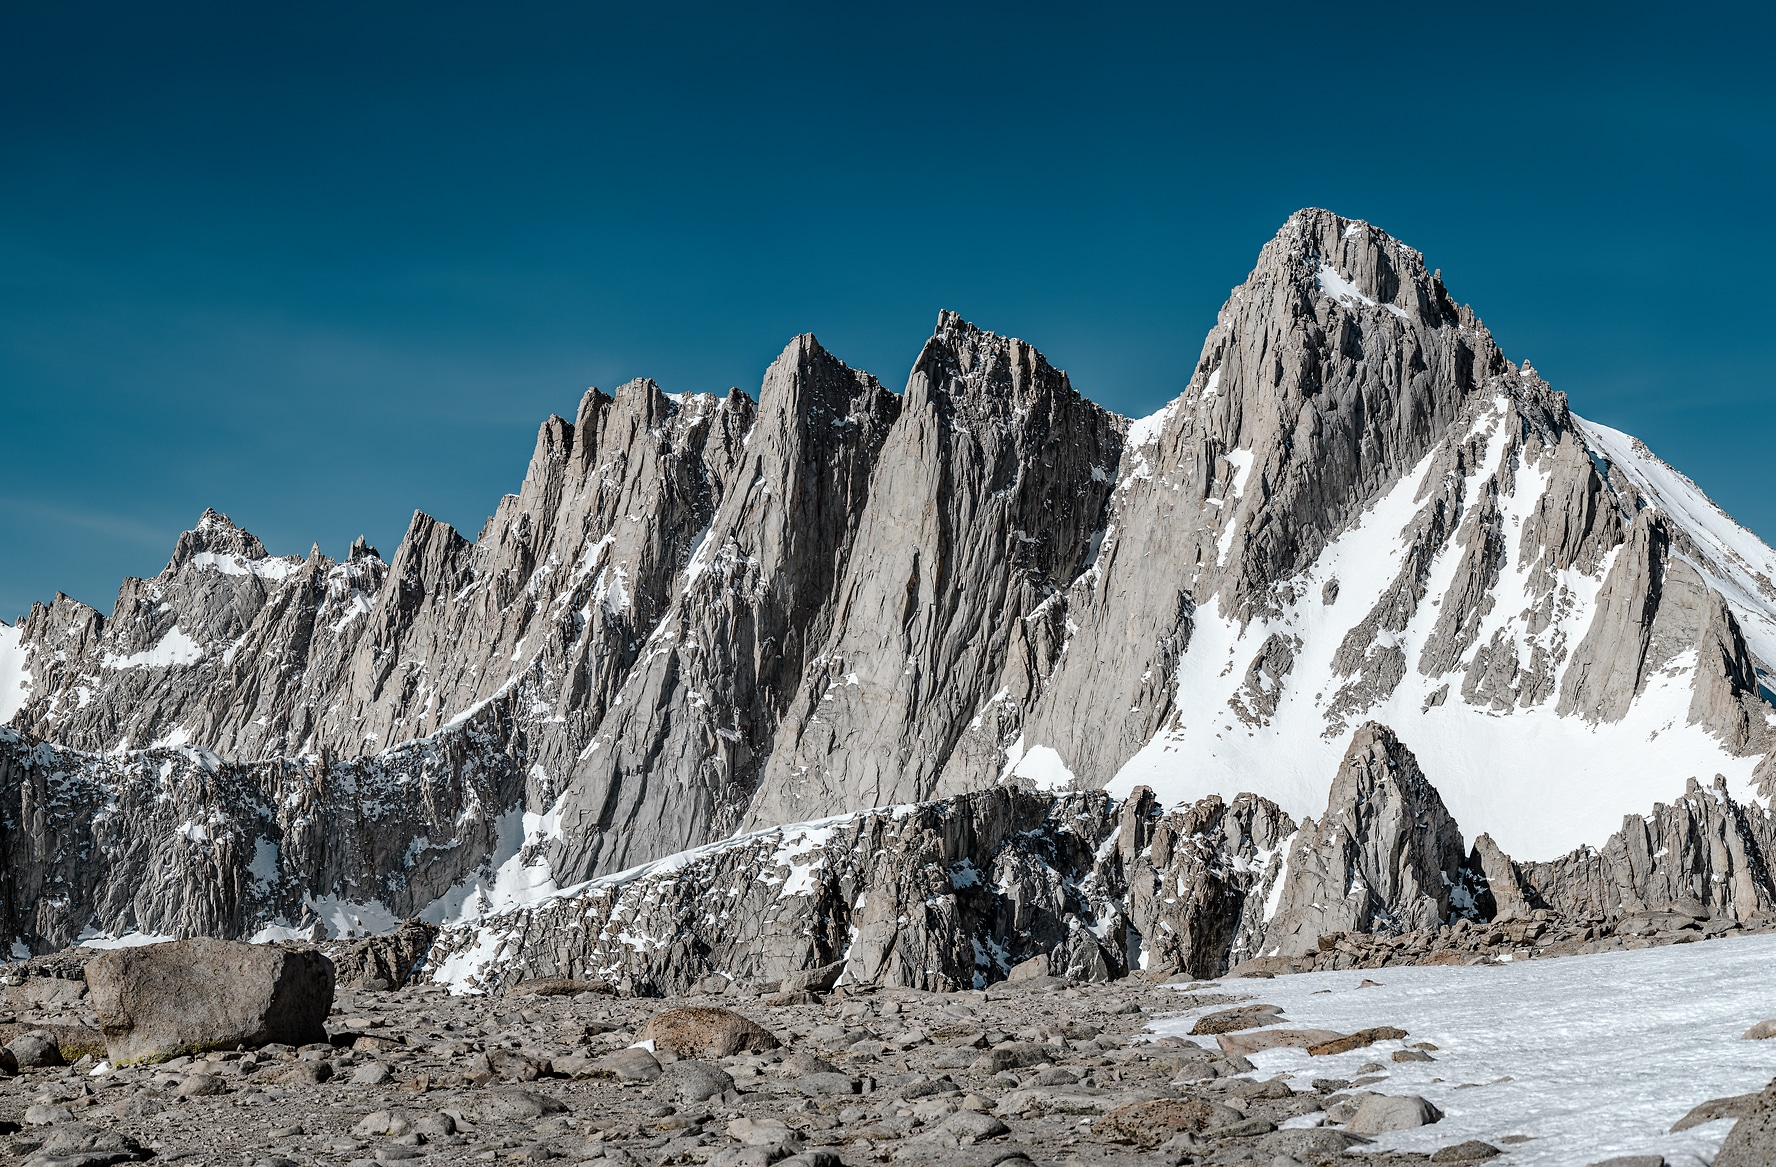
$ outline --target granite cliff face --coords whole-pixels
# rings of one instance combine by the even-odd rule
[[[1315,920],[1284,910],[1294,949],[1325,929],[1410,926],[1455,912],[1485,872],[1496,906],[1682,882],[1675,868],[1607,878],[1564,855],[1700,779],[1760,823],[1775,778],[1771,668],[1776,665],[1776,555],[1632,438],[1579,419],[1529,365],[1513,365],[1417,252],[1368,224],[1309,209],[1287,221],[1223,309],[1178,400],[1135,422],[1095,406],[1033,348],[942,313],[900,396],[799,336],[768,369],[758,396],[668,395],[648,380],[585,394],[575,418],[545,421],[526,476],[473,541],[419,514],[388,561],[360,540],[343,558],[275,556],[223,516],[208,511],[154,580],[125,580],[110,617],[64,596],[0,630],[0,845],[5,848],[4,924],[24,947],[52,947],[86,933],[336,934],[409,915],[458,924],[677,853],[786,823],[852,815],[861,854],[891,846],[871,808],[904,805],[972,822],[977,799],[1009,787],[1114,800],[1096,813],[1163,854],[1169,898],[1127,857],[1115,879],[1075,856],[1043,852],[1050,869],[1114,884],[1120,917],[1050,903],[1043,918],[1090,931],[1110,968],[1133,951],[1102,928],[1135,930],[1147,955],[1193,970],[1282,946],[1243,869],[1334,798],[1332,812],[1304,829],[1322,881],[1361,878],[1372,897]],[[1409,836],[1414,814],[1440,822],[1415,867],[1380,866],[1350,839]],[[990,934],[1002,908],[964,898],[943,943]],[[1461,877],[1456,819],[1487,834]],[[1347,809],[1352,797],[1406,814],[1396,829]],[[1004,850],[987,830],[969,835],[976,867]],[[1314,895],[1292,860],[1282,900]],[[1044,960],[1073,960],[1044,932]],[[1171,898],[1179,915],[1134,918]],[[969,979],[972,956],[942,974]]]

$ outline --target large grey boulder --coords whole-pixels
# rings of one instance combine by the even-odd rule
[[[87,963],[85,973],[93,1005],[114,1065],[159,1061],[202,1051],[280,1043],[296,1046],[326,1041],[324,1021],[332,1007],[336,974],[331,961],[317,951],[200,938],[109,951]]]
[[[1370,1135],[1425,1126],[1441,1120],[1443,1115],[1439,1109],[1422,1097],[1407,1096],[1370,1095],[1363,1100],[1346,1128],[1351,1134]]]

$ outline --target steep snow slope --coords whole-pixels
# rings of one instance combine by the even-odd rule
[[[1693,481],[1654,455],[1640,439],[1574,415],[1574,420],[1595,452],[1623,470],[1652,506],[1667,514],[1692,539],[1698,567],[1714,587],[1733,601],[1747,643],[1760,660],[1765,674],[1776,672],[1776,551],[1721,510]]]

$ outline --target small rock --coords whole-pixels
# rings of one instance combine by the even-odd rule
[[[220,1095],[227,1092],[227,1085],[220,1077],[206,1074],[192,1074],[183,1079],[174,1092],[181,1097],[200,1097]]]
[[[1009,1127],[994,1116],[965,1109],[944,1118],[941,1127],[960,1138],[985,1139],[1009,1133]]]
[[[1666,1167],[1666,1162],[1663,1156],[1658,1154],[1640,1154],[1636,1155],[1620,1156],[1588,1164],[1588,1167]]]
[[[1424,1062],[1432,1062],[1436,1060],[1433,1056],[1419,1049],[1403,1049],[1394,1052],[1391,1056],[1393,1061],[1397,1063]]]
[[[756,1118],[743,1116],[732,1120],[727,1124],[726,1134],[749,1147],[771,1147],[787,1145],[798,1138],[798,1133],[781,1120],[765,1117]]]
[[[807,1073],[796,1080],[796,1086],[802,1093],[812,1097],[817,1096],[850,1095],[859,1093],[861,1084],[859,1079],[843,1072]]]
[[[1442,1148],[1432,1153],[1430,1161],[1434,1163],[1462,1163],[1477,1162],[1493,1158],[1503,1153],[1500,1149],[1488,1143],[1478,1140],[1468,1140],[1451,1146]]]
[[[397,1111],[379,1110],[367,1115],[353,1127],[352,1133],[355,1137],[362,1138],[381,1136],[398,1136],[407,1134],[411,1128],[411,1122],[405,1114]]]
[[[72,1114],[68,1107],[41,1103],[30,1105],[24,1112],[23,1121],[30,1125],[46,1125],[72,1121]]]
[[[1754,1040],[1762,1040],[1776,1037],[1776,1019],[1761,1021],[1753,1025],[1741,1035],[1741,1039]]]
[[[392,1075],[388,1067],[380,1063],[372,1062],[357,1068],[352,1075],[351,1082],[356,1085],[381,1085],[391,1081]]]

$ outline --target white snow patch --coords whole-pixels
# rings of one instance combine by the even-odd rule
[[[1045,791],[1068,790],[1076,786],[1076,778],[1057,750],[1045,745],[1037,745],[1026,750],[1010,769],[1011,774],[1029,781],[1036,789]]]
[[[169,942],[177,938],[171,935],[136,932],[128,932],[118,936],[99,932],[89,924],[77,937],[75,943],[80,946],[97,949],[115,949],[145,946]]]
[[[764,870],[771,870],[777,867],[789,867],[789,873],[781,887],[777,898],[781,900],[792,895],[811,895],[815,889],[813,874],[822,865],[819,859],[806,863],[797,861],[829,843],[837,830],[832,826],[806,828],[799,830],[785,829],[783,840]]]
[[[686,582],[696,579],[707,566],[706,553],[710,550],[709,545],[712,536],[713,516],[711,520],[693,540],[693,551],[685,569]]]
[[[1224,501],[1236,502],[1243,497],[1246,480],[1254,460],[1254,452],[1246,449],[1235,449],[1224,455],[1234,472]],[[1227,515],[1224,528],[1218,541],[1217,566],[1224,565],[1238,525],[1237,510],[1230,508],[1231,513]]]
[[[116,669],[159,668],[193,664],[203,657],[205,649],[175,624],[149,649],[124,657],[107,654],[103,661],[104,666]]]
[[[1387,1080],[1369,1088],[1389,1095],[1423,1095],[1446,1114],[1434,1125],[1381,1135],[1373,1149],[1424,1152],[1473,1138],[1495,1143],[1514,1133],[1532,1137],[1510,1149],[1515,1167],[1562,1167],[1632,1154],[1663,1154],[1669,1163],[1710,1161],[1732,1124],[1728,1119],[1673,1135],[1664,1132],[1703,1100],[1757,1091],[1776,1075],[1776,1042],[1741,1041],[1740,1032],[1769,1013],[1768,971],[1776,956],[1776,937],[1767,935],[1487,967],[1406,967],[1292,975],[1264,982],[1263,1000],[1283,1007],[1292,1027],[1352,1030],[1382,1024],[1406,1029],[1409,1038],[1339,1055],[1311,1057],[1301,1049],[1271,1049],[1250,1055],[1261,1078],[1288,1071],[1298,1077],[1358,1077],[1358,1066],[1375,1060],[1387,1065]],[[1436,1062],[1391,1063],[1388,1052],[1419,1040],[1437,1045]],[[1185,1034],[1200,1010],[1153,1024],[1155,1034]],[[1356,989],[1365,977],[1381,985]]]
[[[0,723],[8,722],[29,698],[31,677],[28,667],[29,654],[22,644],[22,630],[0,620]]]
[[[206,551],[195,554],[190,561],[196,568],[214,570],[230,576],[250,575],[274,581],[282,581],[299,569],[303,561],[298,557],[283,558],[275,557],[253,560],[231,553],[215,553]]]
[[[262,884],[268,885],[275,884],[279,877],[279,848],[275,842],[260,837],[256,842],[255,855],[249,870],[255,880]]]
[[[419,913],[420,918],[444,927],[474,922],[485,916],[536,904],[555,896],[559,890],[545,860],[539,857],[531,866],[524,863],[522,853],[526,844],[559,834],[560,799],[547,814],[533,814],[518,806],[500,816],[496,823],[497,843],[490,859],[491,879],[478,871],[463,879]]]

